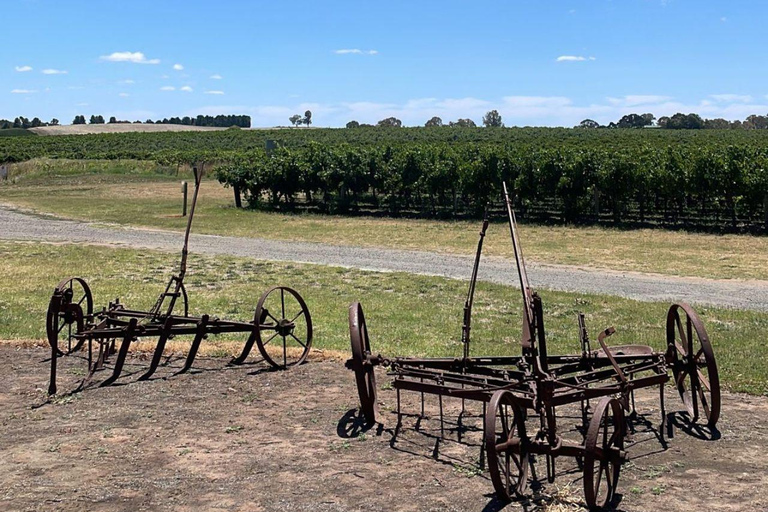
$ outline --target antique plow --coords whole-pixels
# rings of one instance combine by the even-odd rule
[[[48,394],[57,393],[56,376],[58,357],[75,356],[87,361],[88,370],[78,389],[84,387],[97,371],[105,369],[111,357],[116,354],[111,374],[100,385],[104,386],[114,383],[121,374],[131,344],[143,338],[156,337],[157,342],[149,368],[139,379],[146,380],[155,372],[160,364],[167,341],[178,336],[192,336],[192,344],[180,373],[186,372],[191,368],[202,341],[211,334],[244,333],[248,336],[240,355],[232,360],[232,364],[242,364],[250,353],[255,342],[264,360],[275,368],[284,369],[303,363],[309,354],[312,341],[312,323],[310,313],[304,300],[294,289],[283,286],[275,286],[265,291],[256,304],[255,313],[252,321],[225,320],[205,314],[201,316],[190,316],[188,295],[184,285],[187,263],[189,237],[203,171],[202,165],[199,172],[194,168],[195,188],[185,233],[179,272],[171,278],[150,311],[129,310],[117,299],[101,310],[95,312],[90,287],[82,277],[72,277],[62,280],[56,287],[50,300],[46,320],[46,331],[51,350],[51,368]]]
[[[541,298],[530,286],[518,236],[517,224],[505,183],[504,198],[523,300],[521,356],[470,357],[469,351],[473,300],[483,242],[488,225],[487,215],[482,226],[464,311],[462,335],[463,355],[453,358],[390,358],[373,353],[362,307],[357,301],[350,306],[349,317],[352,357],[345,365],[355,373],[362,415],[369,424],[375,423],[378,416],[374,367],[388,367],[397,393],[398,432],[402,419],[400,396],[402,390],[421,392],[423,412],[424,393],[439,396],[442,431],[443,397],[452,397],[464,400],[480,401],[483,405],[484,448],[491,480],[499,498],[505,501],[525,495],[534,454],[545,458],[547,481],[554,482],[556,458],[562,456],[575,457],[582,468],[585,500],[589,507],[598,509],[611,505],[617,488],[621,466],[627,457],[624,447],[628,412],[635,414],[633,393],[636,389],[658,386],[662,421],[659,431],[662,437],[667,426],[664,399],[664,385],[671,380],[681,396],[691,422],[701,421],[714,428],[719,416],[720,406],[719,378],[712,347],[703,324],[693,308],[686,304],[673,304],[668,311],[666,327],[666,351],[660,353],[644,345],[607,346],[605,339],[616,331],[611,327],[600,332],[595,348],[590,341],[583,313],[578,316],[581,352],[574,355],[548,355]],[[581,411],[581,439],[565,440],[557,430],[557,408],[569,404],[579,404]],[[538,416],[538,425],[533,429],[528,418]]]

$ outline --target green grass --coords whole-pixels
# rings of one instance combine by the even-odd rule
[[[206,313],[228,319],[251,320],[258,297],[270,286],[280,284],[294,287],[305,297],[314,320],[316,348],[349,351],[347,308],[354,299],[364,304],[374,351],[389,355],[459,356],[462,309],[467,283],[459,281],[400,273],[379,273],[314,265],[277,263],[230,257],[208,257],[191,255],[187,283],[191,314]],[[0,273],[3,277],[3,291],[0,295],[0,339],[35,340],[44,339],[44,317],[52,289],[63,276],[83,276],[91,286],[98,308],[117,297],[132,308],[150,308],[177,263],[178,254],[100,247],[0,241]],[[641,343],[663,350],[665,342],[664,323],[668,304],[639,302],[610,296],[542,291],[547,332],[551,353],[576,353],[579,349],[576,314],[583,310],[594,338],[598,330],[614,325],[618,332],[609,341],[614,344]],[[713,308],[698,308],[712,339],[724,385],[731,390],[768,395],[768,344],[764,343],[768,332],[768,314]],[[521,298],[517,289],[479,282],[473,321],[473,355],[519,355]],[[231,338],[231,353],[240,349],[245,338]]]
[[[527,260],[536,262],[709,278],[768,280],[768,237],[700,234],[659,230],[621,230],[596,227],[541,226],[522,225],[521,238]],[[0,202],[70,218],[183,231],[187,220],[181,217],[181,194],[179,181],[190,178],[189,173],[176,177],[176,169],[159,168],[154,164],[132,161],[98,162],[37,160],[11,167],[16,184],[0,186]],[[231,191],[212,180],[205,180],[202,186],[193,230],[200,233],[435,251],[473,255],[480,222],[420,220],[276,213],[234,209]],[[497,219],[490,227],[484,250],[485,255],[512,258],[512,251],[505,219]]]

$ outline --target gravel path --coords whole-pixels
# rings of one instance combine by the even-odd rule
[[[768,282],[671,277],[659,275],[591,269],[558,265],[527,263],[530,282],[535,288],[615,295],[643,301],[686,301],[691,303],[763,311],[768,311]],[[426,252],[344,246],[314,243],[193,234],[190,241],[190,251],[208,254],[224,254],[268,260],[301,262],[378,271],[396,271],[468,280],[471,273],[472,257]],[[118,244],[126,247],[178,251],[183,243],[183,233],[156,230],[103,227],[88,223],[26,214],[0,207],[0,239]],[[479,274],[480,280],[509,285],[518,285],[514,261],[488,257],[482,261]]]

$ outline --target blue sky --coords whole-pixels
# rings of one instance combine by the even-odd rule
[[[507,125],[571,126],[588,117],[605,123],[631,112],[667,115],[680,111],[731,119],[768,113],[768,1],[652,0],[365,1],[280,0],[276,1],[120,0],[1,0],[4,42],[0,60],[0,118],[28,117],[57,118],[68,125],[76,114],[113,116],[129,120],[202,114],[236,113],[252,115],[254,126],[287,125],[290,115],[311,109],[316,126],[342,126],[349,120],[372,123],[394,114],[407,125],[421,125],[435,114],[445,121],[468,117],[479,123],[486,110],[498,109]]]

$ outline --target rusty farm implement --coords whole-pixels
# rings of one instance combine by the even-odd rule
[[[480,257],[488,220],[483,223],[464,311],[462,337],[463,355],[453,358],[384,357],[372,351],[362,306],[357,301],[350,306],[349,317],[352,357],[346,364],[355,374],[362,415],[369,425],[375,423],[378,415],[375,366],[388,367],[397,395],[397,434],[402,422],[400,391],[413,391],[421,394],[423,416],[424,393],[440,397],[441,432],[443,415],[443,397],[452,397],[465,400],[482,402],[484,453],[492,483],[499,499],[508,501],[525,495],[535,456],[545,458],[547,481],[554,482],[556,458],[575,457],[582,470],[585,501],[590,508],[597,509],[611,505],[617,488],[622,464],[627,458],[624,444],[627,431],[627,411],[635,415],[634,390],[655,386],[659,388],[661,417],[660,436],[663,440],[667,418],[664,402],[664,385],[671,380],[681,397],[690,421],[704,423],[714,428],[720,414],[720,392],[718,374],[712,347],[701,319],[688,304],[674,304],[669,308],[666,320],[666,350],[660,353],[645,345],[608,346],[604,340],[615,332],[612,327],[600,332],[596,344],[590,341],[583,313],[578,316],[581,352],[574,355],[552,355],[548,353],[542,300],[529,284],[511,203],[504,184],[504,197],[523,299],[521,356],[470,357],[469,351],[473,301]],[[558,407],[570,404],[580,407],[580,439],[564,439],[558,429]]]
[[[51,349],[49,394],[57,393],[56,376],[58,358],[64,356],[77,357],[87,361],[87,372],[78,389],[88,384],[97,371],[107,370],[112,356],[116,356],[111,366],[111,373],[100,385],[110,385],[121,376],[130,345],[138,339],[156,337],[157,341],[149,368],[139,379],[148,379],[157,369],[161,362],[167,341],[177,336],[192,336],[192,344],[180,373],[186,372],[191,368],[202,341],[212,334],[247,333],[247,339],[240,355],[232,360],[233,365],[245,362],[255,343],[264,360],[274,368],[285,369],[306,361],[312,342],[312,323],[310,313],[304,300],[294,289],[282,285],[267,289],[257,302],[252,321],[223,320],[209,315],[190,316],[188,295],[184,285],[187,263],[189,237],[203,170],[199,170],[194,168],[195,188],[186,228],[179,272],[172,276],[151,309],[147,311],[130,310],[117,299],[99,311],[95,311],[91,289],[82,277],[72,277],[62,280],[55,289],[49,303],[46,320],[46,332]]]

